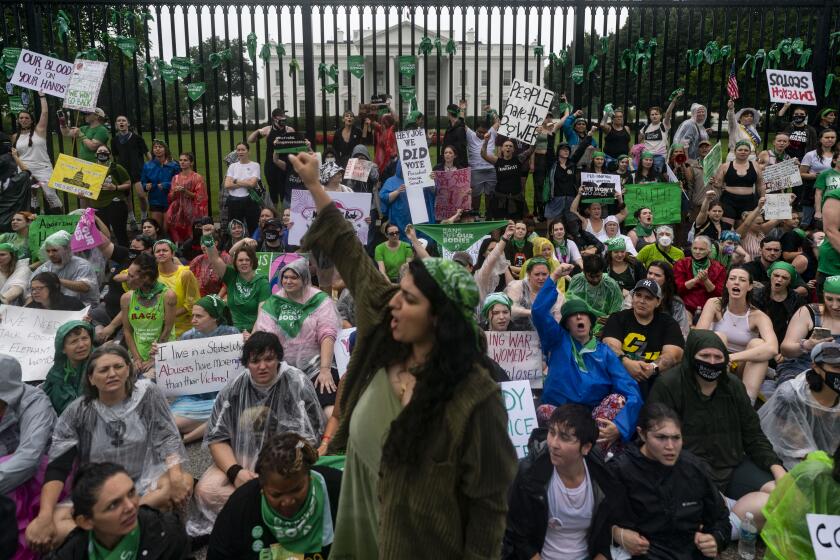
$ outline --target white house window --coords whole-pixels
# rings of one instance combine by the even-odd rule
[[[301,116],[305,116],[305,100],[301,99],[299,100],[298,101],[298,115]]]
[[[481,79],[480,84],[483,88],[488,86],[488,71],[486,70],[481,70]]]
[[[510,70],[504,70],[503,73],[503,86],[510,86],[512,81],[512,71]]]

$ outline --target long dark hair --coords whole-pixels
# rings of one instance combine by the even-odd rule
[[[477,364],[488,369],[491,364],[486,354],[486,342],[483,336],[477,336],[473,326],[468,323],[460,309],[446,297],[419,259],[409,262],[409,269],[415,284],[422,294],[430,300],[432,312],[436,319],[434,330],[434,346],[427,361],[417,373],[417,381],[412,398],[401,414],[392,423],[382,453],[383,462],[387,465],[417,464],[426,458],[427,442],[437,437],[437,430],[441,424],[446,406],[460,388],[461,383],[469,376]],[[406,357],[411,349],[408,345],[402,345],[402,350],[397,357],[392,356],[386,365],[390,365]],[[452,348],[458,348],[457,352],[448,351]]]
[[[728,282],[728,276],[735,270],[741,270],[747,273],[750,288],[747,290],[746,297],[746,301],[749,308],[755,308],[752,302],[753,290],[752,286],[753,282],[753,277],[750,271],[745,267],[741,265],[737,265],[732,267],[731,267],[726,276],[726,282]],[[719,302],[721,307],[721,312],[725,312],[727,310],[729,301],[729,294],[728,289],[725,285]]]
[[[661,423],[669,420],[673,422],[681,429],[682,423],[678,415],[674,410],[663,403],[653,402],[648,402],[642,409],[639,414],[638,421],[638,425],[642,432],[647,432],[655,428]]]
[[[665,278],[664,286],[661,286],[662,292],[662,297],[659,308],[667,312],[673,312],[672,306],[674,302],[677,289],[673,269],[668,262],[661,260],[655,260],[648,265],[648,269],[654,266],[662,270]]]
[[[55,273],[46,271],[37,274],[30,280],[30,284],[34,281],[41,283],[46,287],[49,293],[49,304],[51,309],[56,309],[59,305],[59,300],[61,297],[61,286],[59,277]]]
[[[25,113],[29,116],[31,121],[31,125],[28,131],[29,132],[28,143],[28,147],[32,147],[33,143],[33,134],[35,130],[36,126],[35,120],[33,115],[30,111],[26,110],[18,113],[18,118],[21,113]],[[19,138],[19,133],[18,136]]]

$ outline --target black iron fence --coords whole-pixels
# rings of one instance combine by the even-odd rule
[[[646,0],[606,2],[571,0],[525,2],[517,0],[451,5],[425,2],[396,6],[353,6],[330,0],[281,6],[247,0],[225,5],[163,1],[152,4],[131,0],[116,4],[98,0],[55,2],[46,0],[2,1],[2,47],[25,47],[70,61],[79,56],[109,61],[109,69],[98,102],[111,118],[124,113],[138,131],[168,140],[173,149],[195,151],[199,170],[209,178],[223,177],[223,158],[239,140],[266,121],[271,109],[285,108],[295,129],[303,130],[318,149],[326,145],[347,109],[359,113],[374,95],[389,95],[402,121],[414,110],[424,113],[426,128],[443,128],[446,105],[466,100],[469,125],[483,119],[488,106],[500,109],[512,78],[524,79],[567,94],[569,102],[595,122],[606,104],[624,108],[628,122],[638,125],[650,105],[666,106],[676,88],[686,89],[676,109],[679,121],[694,101],[709,107],[710,127],[724,131],[727,78],[734,67],[742,96],[737,104],[770,112],[764,67],[812,70],[821,107],[839,104],[840,84],[831,83],[840,72],[840,4],[832,0]],[[16,91],[0,92],[0,130],[15,130],[8,97]],[[49,117],[56,150],[71,151],[71,145],[59,135],[55,115]],[[765,143],[772,123],[766,118],[763,123]],[[263,150],[257,145],[255,156],[262,160]],[[441,134],[432,140],[440,148]]]

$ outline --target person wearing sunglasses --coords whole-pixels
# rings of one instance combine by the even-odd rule
[[[400,270],[403,265],[412,259],[413,253],[411,245],[399,239],[399,227],[394,224],[388,224],[385,229],[387,241],[379,244],[375,249],[375,260],[381,273],[392,282],[396,283],[399,282]]]

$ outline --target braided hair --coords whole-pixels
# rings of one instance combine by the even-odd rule
[[[285,478],[291,477],[305,471],[309,471],[319,458],[318,453],[312,445],[302,436],[293,432],[275,434],[265,442],[260,452],[256,463],[255,470],[263,483],[265,478],[272,473],[276,473]]]
[[[18,118],[22,113],[28,114],[32,123],[29,129],[28,147],[33,147],[33,134],[35,130],[34,116],[28,111],[22,111],[18,114]]]

